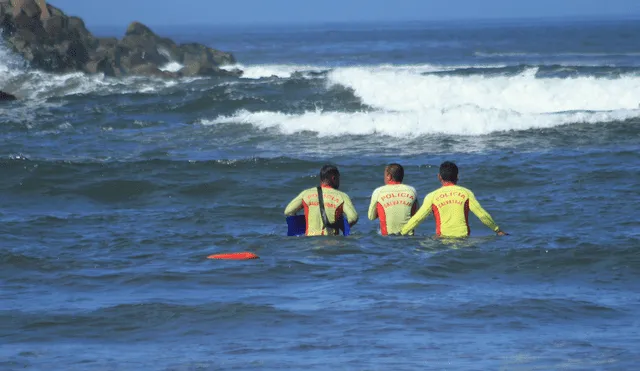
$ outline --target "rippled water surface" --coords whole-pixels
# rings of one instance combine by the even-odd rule
[[[591,23],[346,26],[158,30],[179,40],[203,42],[235,53],[245,73],[243,78],[166,80],[47,74],[29,69],[5,49],[0,50],[0,89],[13,91],[24,99],[0,107],[0,293],[0,370],[135,370],[300,369],[415,370],[632,370],[640,357],[640,222],[637,211],[640,200],[640,51],[637,47],[640,31],[637,22]],[[510,236],[499,238],[472,216],[472,236],[464,240],[435,240],[433,218],[422,223],[414,237],[384,238],[365,216],[372,190],[382,184],[382,171],[386,163],[399,162],[406,167],[405,182],[417,188],[422,198],[437,185],[437,168],[446,159],[459,164],[461,185],[471,188],[485,209]],[[348,238],[286,238],[283,209],[303,189],[316,185],[318,169],[328,161],[341,167],[342,189],[352,197],[361,218]],[[261,259],[241,262],[207,260],[209,254],[239,251],[255,252]]]

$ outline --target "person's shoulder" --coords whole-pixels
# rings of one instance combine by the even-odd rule
[[[333,190],[342,195],[348,196],[349,195],[345,192],[340,190],[335,189]]]
[[[439,187],[439,188],[434,189],[427,194],[427,196],[432,195],[438,194],[439,193],[445,190],[447,188],[443,187]]]
[[[457,189],[462,192],[466,193],[468,196],[473,197],[474,197],[474,195],[472,191],[468,188],[463,186],[457,185],[456,184]]]
[[[346,192],[339,190],[335,189],[331,189],[339,195],[343,197],[344,198],[350,199],[350,197]]]
[[[408,191],[412,192],[417,195],[417,191],[416,191],[415,187],[412,186],[407,184],[403,184],[407,190]]]
[[[311,187],[313,188],[308,188],[303,190],[301,193],[302,194],[317,193],[317,188],[315,187]]]
[[[374,189],[372,195],[376,195],[377,194],[385,191],[388,186],[387,185],[383,185]]]
[[[451,190],[450,187],[448,190],[448,187],[439,187],[429,192],[425,197],[425,199],[434,198],[436,198],[441,194]]]

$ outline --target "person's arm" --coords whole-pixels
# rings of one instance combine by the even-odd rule
[[[379,188],[375,190],[374,191],[372,195],[370,205],[368,211],[368,219],[370,220],[374,220],[378,218],[377,209],[378,200]]]
[[[349,222],[350,227],[351,226],[355,225],[358,221],[359,216],[351,200],[348,195],[345,194],[344,197],[343,208],[343,212],[347,218]]]
[[[303,197],[304,191],[303,191],[287,205],[284,212],[285,216],[294,216],[299,210],[303,208]]]
[[[412,205],[411,214],[409,215],[413,216],[415,215],[419,207],[419,201],[416,199],[414,202],[413,207]]]
[[[481,222],[496,233],[500,235],[505,235],[506,233],[500,230],[499,226],[496,224],[491,216],[488,212],[484,210],[471,191],[469,191],[469,206],[471,211],[479,218]]]
[[[433,193],[429,193],[425,198],[423,204],[402,229],[401,234],[406,235],[415,229],[421,222],[425,220],[432,211],[433,197]]]
[[[414,198],[415,200],[413,206],[412,204],[411,214],[409,215],[413,216],[415,215],[419,207],[419,201],[417,195],[417,193],[414,188],[413,190]]]

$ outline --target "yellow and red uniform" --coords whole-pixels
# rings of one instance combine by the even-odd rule
[[[389,182],[389,183],[376,189],[372,195],[367,217],[372,221],[379,217],[380,225],[380,231],[382,235],[399,234],[404,226],[416,212],[418,204],[416,191],[413,187],[397,182]]]
[[[332,234],[338,234],[330,229],[328,234],[324,228],[320,211],[318,193],[316,187],[303,191],[289,203],[284,212],[285,216],[294,216],[300,209],[304,209],[304,213],[306,221],[305,236],[314,236]],[[322,190],[325,209],[329,223],[334,223],[344,215],[347,219],[350,225],[354,225],[358,220],[358,215],[352,202],[348,195],[327,185],[322,185]]]
[[[436,235],[447,237],[464,237],[470,235],[470,230],[468,220],[469,211],[473,212],[481,221],[484,224],[495,232],[500,230],[490,215],[481,206],[473,194],[469,189],[450,183],[445,183],[442,187],[430,193],[426,196],[423,204],[417,212],[402,229],[402,236],[411,233],[432,211],[434,215],[436,226]]]

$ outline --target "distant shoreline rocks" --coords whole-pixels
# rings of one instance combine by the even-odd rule
[[[78,17],[68,16],[59,9],[41,0],[12,0],[21,8],[14,8],[11,0],[0,0],[0,30],[7,46],[20,55],[34,68],[55,73],[64,73],[80,71],[90,74],[102,74],[115,77],[134,75],[173,78],[189,76],[241,76],[243,71],[221,69],[220,66],[236,64],[236,60],[232,54],[207,47],[196,43],[178,44],[170,39],[158,36],[148,27],[138,22],[131,23],[122,39],[96,37],[88,31],[83,20]],[[177,70],[164,68],[170,64],[181,67]],[[45,6],[49,14],[43,13],[40,6]]]

